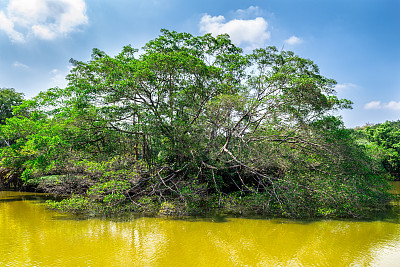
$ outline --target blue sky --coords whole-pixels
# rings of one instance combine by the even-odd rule
[[[29,98],[34,96],[39,92],[55,86],[66,87],[65,78],[71,66],[68,62],[70,58],[85,61],[89,60],[92,48],[98,48],[111,55],[116,55],[127,43],[139,49],[148,41],[158,36],[161,28],[199,35],[208,32],[215,34],[228,32],[234,42],[248,51],[254,48],[272,45],[292,51],[303,57],[312,59],[320,68],[322,74],[338,82],[337,91],[339,97],[354,101],[353,109],[340,112],[347,127],[361,126],[367,123],[375,123],[400,119],[400,0],[235,0],[205,0],[199,1],[163,0],[0,0],[0,87],[14,88]]]

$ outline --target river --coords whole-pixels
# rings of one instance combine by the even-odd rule
[[[44,207],[45,196],[40,194],[4,191],[0,191],[0,266],[351,266],[400,266],[400,213],[387,218],[368,221],[323,220],[315,221],[298,221],[278,219],[252,219],[223,217],[180,219],[135,217],[116,220],[76,217],[55,212]],[[399,190],[400,181],[396,186]]]

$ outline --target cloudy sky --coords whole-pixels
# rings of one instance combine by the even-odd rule
[[[303,57],[312,59],[320,68],[322,74],[337,81],[337,91],[339,97],[351,99],[354,103],[354,108],[340,113],[347,127],[361,126],[367,123],[376,123],[400,119],[400,0],[218,0],[108,0],[0,0],[0,87],[14,88],[29,98],[34,96],[39,92],[55,86],[64,87],[66,83],[64,78],[71,68],[69,58],[85,61],[89,60],[92,48],[98,48],[111,55],[115,55],[126,45],[130,44],[138,49],[148,41],[158,36],[161,28],[200,35],[209,32],[215,34],[228,33],[233,41],[247,51],[259,47],[273,45],[287,50],[291,50]]]

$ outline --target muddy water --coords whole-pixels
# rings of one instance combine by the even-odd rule
[[[37,194],[2,191],[0,195],[0,266],[350,266],[400,266],[400,214],[388,218],[364,222],[327,220],[311,222],[283,220],[226,218],[222,217],[215,218],[182,220],[151,218],[131,218],[123,220],[88,219],[69,216],[46,209],[43,202],[45,196]]]

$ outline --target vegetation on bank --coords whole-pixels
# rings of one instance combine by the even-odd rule
[[[351,101],[336,98],[334,89],[335,81],[321,75],[316,64],[289,51],[279,51],[274,47],[261,48],[247,55],[231,42],[227,35],[213,37],[209,34],[199,36],[162,30],[160,37],[147,43],[139,57],[135,55],[138,50],[126,45],[118,56],[112,57],[95,48],[90,62],[70,61],[74,66],[67,78],[67,88],[52,88],[14,108],[13,114],[1,122],[1,167],[0,176],[3,183],[23,183],[41,190],[70,197],[58,202],[50,201],[48,206],[63,211],[98,215],[131,212],[170,215],[203,214],[215,211],[244,214],[264,214],[293,217],[363,217],[386,207],[391,197],[388,191],[387,177],[396,172],[397,143],[380,142],[378,126],[355,130],[345,129],[340,119],[332,115],[333,111],[351,107]]]
[[[387,172],[396,180],[400,179],[400,121],[387,121],[384,123],[372,125],[367,125],[363,127],[357,128],[354,133],[358,143],[364,146],[368,154],[374,155],[382,164],[386,172]]]

